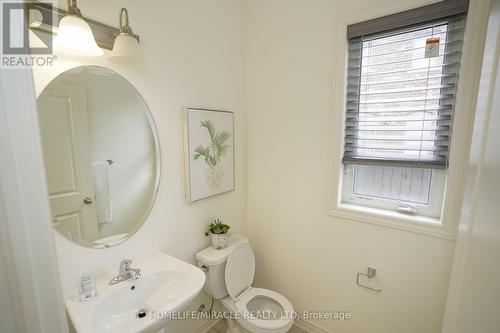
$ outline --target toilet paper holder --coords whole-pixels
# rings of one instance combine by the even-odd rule
[[[360,273],[362,272],[357,273],[357,275],[356,282],[358,286],[377,292],[381,292],[383,290],[374,288],[364,285],[359,281],[361,275],[371,280],[372,279],[376,276],[376,269],[371,267],[368,267],[367,269],[367,273]]]

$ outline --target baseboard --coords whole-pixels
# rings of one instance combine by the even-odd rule
[[[294,325],[296,327],[308,333],[335,333],[322,327],[307,320],[295,320]]]
[[[222,319],[218,319],[216,320],[208,320],[193,333],[205,333],[217,324]]]
[[[294,326],[308,333],[335,333],[322,327],[309,321],[305,320],[295,320],[293,327]],[[222,318],[217,320],[208,320],[193,333],[205,333],[218,324]]]

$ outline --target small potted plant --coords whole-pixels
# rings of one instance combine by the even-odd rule
[[[212,246],[216,249],[223,249],[225,246],[229,235],[228,234],[230,227],[229,225],[225,224],[219,219],[215,219],[209,226],[207,231],[205,233],[206,236],[211,236]]]

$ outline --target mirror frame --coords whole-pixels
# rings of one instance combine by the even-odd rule
[[[135,90],[146,106],[145,112],[151,128],[154,141],[155,161],[156,172],[155,173],[155,185],[151,201],[144,214],[140,222],[132,230],[128,232],[126,237],[122,240],[112,245],[103,244],[103,247],[95,247],[91,246],[91,241],[87,241],[89,244],[82,242],[76,242],[65,237],[52,226],[54,232],[69,242],[78,246],[93,250],[99,250],[108,249],[122,244],[134,236],[146,222],[149,217],[157,199],[158,195],[161,177],[161,147],[157,127],[149,105],[141,92],[127,79],[122,75],[114,70],[103,66],[91,64],[87,64],[85,65],[79,65],[68,68],[51,78],[40,90],[37,94],[37,98],[36,103],[38,103],[38,99],[48,86],[55,80],[69,71],[74,70],[79,68],[94,67],[111,72],[127,82],[129,86]],[[37,106],[37,116],[39,111]]]

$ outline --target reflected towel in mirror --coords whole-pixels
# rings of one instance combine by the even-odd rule
[[[93,180],[94,184],[95,198],[95,205],[97,218],[97,222],[100,224],[113,223],[112,215],[111,192],[110,171],[108,162],[93,162],[92,165]]]

